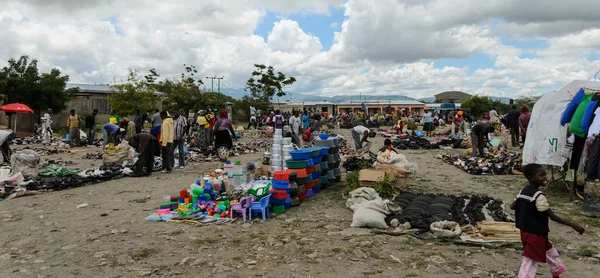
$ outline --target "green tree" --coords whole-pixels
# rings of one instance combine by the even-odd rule
[[[3,103],[10,103],[19,102],[27,105],[35,111],[40,112],[48,108],[52,109],[56,112],[61,112],[67,108],[67,104],[71,99],[73,95],[79,92],[78,88],[65,89],[69,79],[69,75],[61,75],[61,71],[55,68],[48,73],[44,73],[40,74],[37,67],[37,60],[24,55],[17,60],[12,58],[8,60],[8,65],[4,67],[0,70],[0,93]]]
[[[275,73],[273,66],[266,66],[262,64],[255,64],[255,69],[252,73],[251,77],[246,84],[245,90],[251,92],[251,101],[259,108],[264,109],[268,108],[269,104],[272,100],[274,96],[281,97],[285,95],[284,88],[291,86],[297,81],[294,77],[286,77],[286,75],[280,72]]]
[[[498,100],[492,101],[493,107],[495,107],[497,112],[500,114],[504,114],[511,110],[511,105],[509,104],[504,103]]]
[[[461,108],[464,109],[469,110],[472,116],[477,119],[482,117],[484,113],[490,111],[492,107],[492,101],[488,97],[475,95],[461,103]]]
[[[126,83],[113,85],[114,91],[108,97],[109,105],[121,115],[133,115],[137,109],[140,109],[142,113],[148,112],[154,109],[156,101],[158,101],[154,94],[155,90],[152,86],[148,85],[146,78],[140,78],[137,70],[129,69],[128,79]]]
[[[531,111],[534,105],[541,97],[542,96],[530,96],[528,97],[524,97],[520,98],[515,101],[515,105],[520,109],[522,106],[526,105],[530,110]]]

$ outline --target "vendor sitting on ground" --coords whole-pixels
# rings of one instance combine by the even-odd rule
[[[10,165],[10,160],[12,153],[9,145],[11,141],[15,139],[17,135],[13,132],[9,130],[0,130],[0,147],[3,157],[3,161],[8,164]]]
[[[495,131],[494,128],[487,123],[479,123],[474,126],[471,131],[471,135],[472,151],[473,151],[472,156],[475,157],[479,156],[480,157],[484,157],[484,146],[489,145],[488,137],[489,133],[493,133]]]
[[[133,168],[133,176],[150,176],[152,172],[154,165],[154,158],[156,146],[159,144],[157,138],[147,133],[140,133],[134,135],[129,139],[129,143],[139,154],[138,159],[135,164]]]
[[[381,152],[389,151],[392,152],[399,153],[398,151],[392,148],[392,141],[389,139],[385,139],[384,144],[384,146],[378,151]]]
[[[352,137],[354,141],[356,150],[362,149],[363,145],[363,143],[367,143],[370,141],[366,140],[370,137],[370,138],[374,138],[377,134],[375,132],[370,130],[370,129],[360,125],[358,125],[353,128],[351,132],[352,133]]]
[[[118,125],[108,123],[103,126],[102,130],[103,136],[103,149],[108,143],[112,143],[114,144],[120,142],[119,137],[120,129]]]

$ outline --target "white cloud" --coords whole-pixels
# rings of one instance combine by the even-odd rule
[[[466,0],[397,1],[393,0],[310,0],[306,1],[278,0],[253,1],[239,0],[216,1],[94,0],[86,1],[0,0],[0,43],[0,62],[26,53],[38,59],[42,71],[56,66],[71,76],[71,81],[91,83],[121,81],[130,66],[144,71],[155,67],[163,77],[176,76],[183,70],[183,64],[194,64],[202,76],[224,75],[227,87],[243,87],[255,63],[265,63],[299,80],[290,91],[328,96],[344,94],[406,94],[413,97],[425,97],[447,90],[463,90],[469,93],[502,96],[525,94],[563,85],[574,79],[590,79],[600,67],[600,21],[592,9],[598,0],[545,1],[492,0],[488,1]],[[325,52],[319,38],[301,29],[303,25],[284,17],[295,13],[328,15],[331,5],[345,8],[345,20],[326,26],[340,31],[334,33],[334,44]],[[489,55],[494,67],[481,69],[459,66],[435,67],[438,59],[464,59],[477,54]],[[268,11],[277,13],[284,18],[275,23],[266,39],[253,33]],[[546,45],[525,50],[503,43],[500,37],[517,38],[526,42],[530,39],[542,40]]]

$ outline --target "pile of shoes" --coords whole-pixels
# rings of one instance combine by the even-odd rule
[[[402,212],[396,215],[389,216],[385,219],[389,224],[391,220],[396,219],[401,223],[410,223],[411,227],[418,229],[429,230],[431,223],[442,221],[453,221],[462,225],[469,224],[475,225],[478,221],[491,220],[505,222],[510,222],[510,217],[503,211],[503,204],[501,200],[485,196],[476,195],[470,196],[458,196],[438,194],[427,194],[406,192],[402,192],[394,198],[393,202],[397,204],[402,208]]]
[[[438,157],[449,164],[451,164],[470,174],[477,175],[507,175],[513,173],[513,169],[518,170],[521,168],[521,154],[517,153],[512,153],[502,152],[494,156],[489,156],[486,158],[471,157],[460,155],[450,155],[446,154]]]

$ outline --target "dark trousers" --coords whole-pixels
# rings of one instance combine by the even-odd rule
[[[600,137],[596,137],[591,147],[591,149],[589,153],[586,168],[587,179],[590,180],[598,179],[599,175],[600,155]]]
[[[133,176],[140,176],[151,175],[152,171],[154,167],[154,151],[158,142],[157,140],[150,140],[148,144],[146,145],[145,149],[141,151],[140,156],[139,154],[138,159],[133,168]]]
[[[169,173],[172,169],[170,165],[170,150],[172,143],[167,143],[167,145],[165,146],[161,146],[161,154],[163,166],[163,170],[169,171]]]
[[[574,135],[575,141],[574,139],[572,154],[570,164],[570,169],[572,169],[576,171],[578,170],[582,154],[585,147],[585,143],[586,139],[585,137],[580,137],[576,135]]]
[[[249,121],[247,129],[250,129],[252,125],[253,127],[254,125],[255,129],[258,129],[258,126],[257,121],[258,120],[251,118]]]
[[[136,135],[137,134],[141,133],[142,129],[142,126],[137,126],[135,127],[136,131]]]
[[[8,142],[4,142],[1,146],[0,148],[2,153],[4,162],[5,162],[8,164],[10,164],[10,160],[12,153],[10,149],[9,144]]]
[[[514,147],[518,147],[519,145],[519,134],[520,136],[519,126],[511,126],[510,129],[511,138],[512,146]]]

